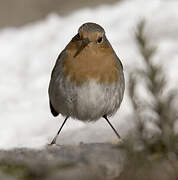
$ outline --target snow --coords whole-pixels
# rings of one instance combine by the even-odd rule
[[[178,45],[178,10],[177,12],[178,2],[175,0],[151,0],[147,1],[143,0],[126,0],[119,3],[108,6],[104,5],[93,9],[82,9],[66,17],[61,17],[55,14],[48,15],[44,20],[26,25],[19,28],[12,27],[0,30],[0,80],[1,84],[0,93],[0,135],[1,139],[0,144],[0,148],[6,149],[17,147],[26,147],[37,148],[42,147],[48,144],[57,131],[62,122],[64,117],[53,118],[50,112],[48,104],[48,86],[50,78],[50,74],[58,55],[61,51],[76,33],[79,26],[86,22],[95,22],[103,26],[105,29],[107,36],[124,65],[126,79],[129,71],[134,67],[142,65],[138,51],[133,37],[136,25],[144,16],[147,20],[147,33],[152,43],[159,46],[159,50],[155,59],[163,65],[169,80],[169,85],[177,87],[178,79],[178,74],[177,70],[178,66],[178,53],[177,49]],[[111,138],[115,138],[115,135],[105,122],[100,120],[94,124],[85,124],[76,120],[69,119],[64,128],[60,137],[61,143],[77,143],[81,141],[88,142],[109,141]],[[124,100],[119,111],[111,120],[120,132],[121,136],[125,136],[130,129],[134,126],[132,119],[128,120],[128,117],[131,110],[126,89]]]

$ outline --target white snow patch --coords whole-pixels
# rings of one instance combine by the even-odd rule
[[[133,36],[137,22],[144,16],[147,20],[147,32],[152,42],[160,47],[156,59],[163,64],[171,86],[177,87],[178,81],[178,53],[177,49],[178,45],[178,13],[177,9],[178,5],[178,1],[158,0],[127,0],[110,6],[102,6],[97,8],[80,10],[66,17],[60,17],[54,14],[49,15],[47,18],[40,22],[35,22],[20,28],[7,28],[0,31],[0,66],[0,80],[1,84],[0,93],[0,120],[1,124],[0,129],[0,148],[27,147],[39,147],[48,144],[57,131],[64,118],[60,116],[57,118],[53,118],[48,107],[48,87],[51,71],[58,55],[61,51],[76,33],[79,26],[84,23],[89,21],[98,23],[105,28],[107,36],[124,65],[127,80],[127,71],[136,66],[141,66],[140,56],[136,47]],[[131,111],[126,89],[126,93],[120,110],[111,120],[113,123],[122,134],[129,130],[129,126],[134,124],[128,122],[125,118]],[[88,124],[84,124],[78,121],[73,121],[70,119],[66,124],[63,130],[63,133],[72,132],[76,129],[75,133],[81,133],[80,129],[83,127],[88,135],[90,132],[94,135],[84,139],[90,143],[91,138],[95,140],[95,136]],[[96,123],[94,130],[98,130],[97,135],[100,131],[102,140],[104,135],[110,138],[113,132],[108,129],[104,128],[106,122]],[[68,143],[73,142],[72,138],[77,138],[82,137],[83,132],[77,136],[71,137]],[[76,140],[79,142],[83,138]]]

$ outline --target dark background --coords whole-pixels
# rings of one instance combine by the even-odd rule
[[[66,15],[80,8],[90,7],[94,7],[103,4],[111,4],[120,0],[0,0],[0,28],[6,27],[9,26],[20,26],[26,23],[27,23],[43,18],[48,14],[53,12],[57,13],[61,15]]]

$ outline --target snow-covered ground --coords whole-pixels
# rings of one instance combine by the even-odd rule
[[[159,46],[156,60],[162,63],[170,80],[171,85],[177,86],[178,80],[178,1],[174,0],[126,0],[121,3],[115,4],[111,6],[101,6],[97,8],[81,10],[66,17],[60,17],[54,14],[50,15],[41,21],[26,25],[20,28],[8,28],[0,30],[0,102],[0,148],[25,147],[40,147],[47,144],[56,133],[64,118],[60,116],[57,118],[53,118],[48,107],[48,96],[47,92],[51,71],[58,55],[61,51],[76,33],[79,26],[86,22],[94,22],[98,23],[104,27],[106,32],[107,36],[124,65],[126,77],[127,79],[127,72],[134,67],[141,65],[140,56],[136,47],[133,36],[137,22],[144,17],[147,19],[147,33],[153,43]],[[61,143],[76,143],[82,141],[87,142],[106,141],[116,137],[106,122],[101,120],[93,124],[84,124],[78,121],[69,119],[64,128],[60,137]],[[132,120],[126,120],[128,115],[131,111],[129,104],[127,91],[119,112],[112,118],[112,123],[116,126],[123,137],[133,125]]]

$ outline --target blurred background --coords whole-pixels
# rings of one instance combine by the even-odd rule
[[[82,8],[91,8],[99,6],[103,4],[107,4],[110,5],[117,2],[122,0],[77,0],[73,1],[69,0],[52,0],[54,1],[46,0],[15,0],[13,1],[9,0],[3,1],[5,0],[0,0],[0,28],[11,26],[21,26],[25,24],[45,18],[48,14],[52,13],[56,13],[62,16],[65,16],[70,14],[73,12],[78,10]]]
[[[39,147],[48,144],[57,131],[63,120],[62,116],[55,118],[51,115],[48,104],[48,86],[51,72],[57,57],[66,45],[77,32],[80,25],[86,22],[95,22],[101,25],[105,28],[107,36],[116,52],[124,65],[124,71],[126,79],[126,87],[125,96],[120,109],[115,116],[111,118],[112,124],[116,127],[123,138],[129,137],[133,132],[139,143],[139,147],[143,147],[143,141],[140,146],[140,141],[147,139],[151,145],[159,141],[164,129],[171,137],[178,133],[177,109],[177,92],[178,76],[177,71],[178,65],[177,54],[178,37],[177,33],[178,25],[178,2],[175,0],[152,0],[148,1],[142,0],[90,0],[92,1],[78,0],[73,1],[65,0],[55,0],[51,1],[47,0],[0,0],[0,80],[1,84],[0,89],[0,135],[1,139],[0,144],[0,148],[25,147]],[[61,133],[60,143],[65,144],[77,144],[81,142],[109,142],[116,136],[104,121],[100,120],[95,123],[91,123],[85,124],[79,121],[70,119]],[[169,128],[165,127],[163,129],[163,124],[169,125]],[[167,133],[164,137],[168,137]]]
[[[53,138],[65,118],[61,116],[55,118],[51,115],[48,103],[48,86],[52,69],[59,54],[76,33],[81,24],[88,22],[94,22],[103,26],[107,36],[117,54],[123,63],[126,82],[126,89],[123,102],[119,111],[110,120],[124,140],[124,149],[127,153],[128,157],[125,163],[126,167],[122,172],[120,179],[160,179],[177,179],[178,165],[178,82],[178,9],[178,0],[172,0],[77,0],[73,1],[67,0],[55,0],[51,1],[47,0],[0,0],[0,120],[0,149],[7,149],[25,147],[37,148],[46,146]],[[113,142],[117,138],[105,121],[100,120],[95,123],[84,123],[71,119],[66,123],[58,140],[59,144],[79,144],[80,142],[89,143]],[[119,176],[116,172],[115,177]]]

